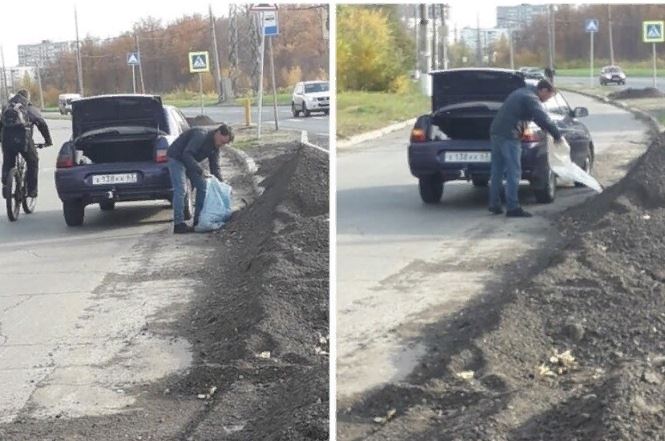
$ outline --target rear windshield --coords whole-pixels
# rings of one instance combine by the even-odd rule
[[[306,84],[305,87],[305,93],[309,93],[324,92],[329,91],[329,87],[328,83],[315,83],[313,84]]]
[[[113,97],[85,100],[75,100],[71,103],[74,107],[73,126],[74,138],[88,131],[101,128],[125,126],[136,127],[150,127],[156,129],[164,130],[168,127],[161,100],[157,99],[136,96],[132,97]]]

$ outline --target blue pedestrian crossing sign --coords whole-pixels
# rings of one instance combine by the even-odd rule
[[[643,42],[648,43],[665,42],[664,21],[643,21]]]
[[[200,51],[198,52],[189,52],[189,59],[190,73],[210,72],[209,61],[209,55],[207,51]]]
[[[585,22],[585,30],[587,33],[592,32],[598,32],[599,27],[599,23],[597,19],[586,19]]]
[[[127,64],[130,65],[139,65],[140,61],[139,56],[137,52],[131,52],[127,54]]]

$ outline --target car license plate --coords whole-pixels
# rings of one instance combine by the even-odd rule
[[[491,152],[453,152],[445,152],[444,161],[447,162],[476,163],[487,163],[491,162]]]
[[[127,173],[125,174],[117,174],[95,175],[92,178],[92,185],[98,185],[118,184],[137,183],[137,173]]]

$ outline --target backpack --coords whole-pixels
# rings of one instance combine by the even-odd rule
[[[21,126],[25,128],[29,127],[29,119],[27,111],[24,105],[19,102],[11,102],[3,112],[1,118],[2,126],[6,128],[9,127],[14,127]]]
[[[2,113],[0,117],[0,121],[2,125],[2,144],[6,147],[16,151],[24,151],[27,149],[30,130],[30,122],[26,107],[21,102],[10,102],[6,109]]]

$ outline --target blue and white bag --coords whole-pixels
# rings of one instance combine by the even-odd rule
[[[206,194],[202,210],[199,216],[198,224],[195,228],[195,232],[207,232],[216,230],[221,228],[230,217],[232,212],[231,198],[232,190],[231,186],[218,180],[215,176],[206,179]]]

